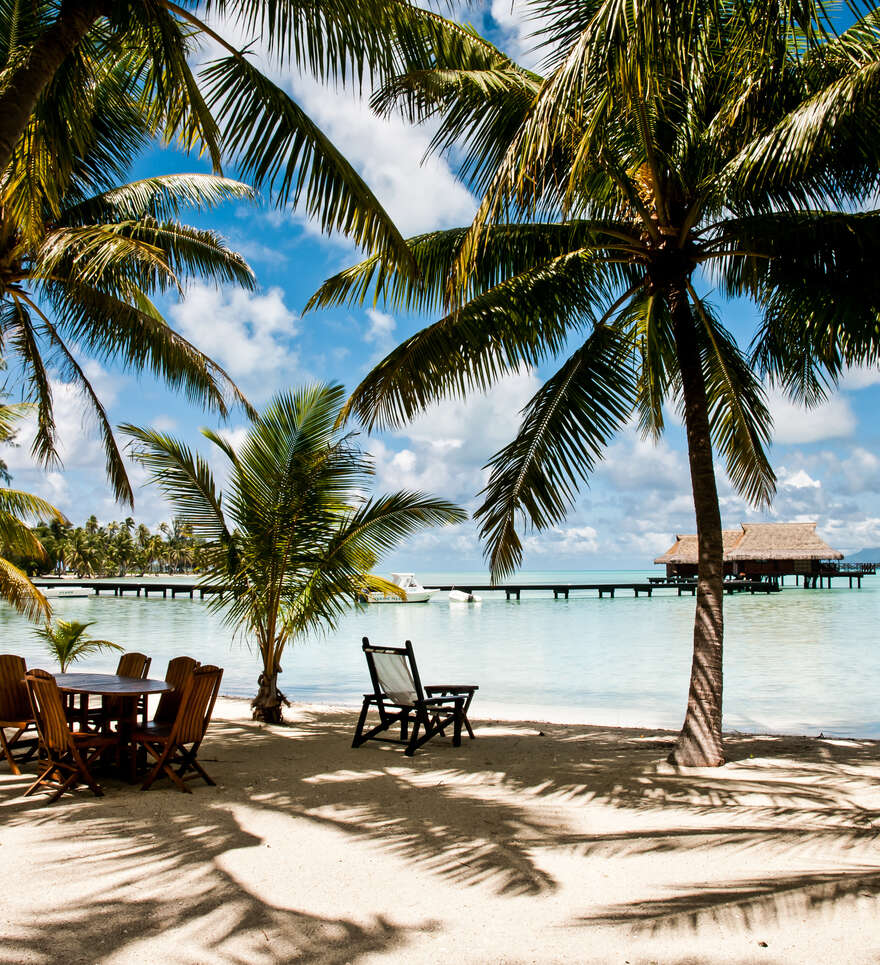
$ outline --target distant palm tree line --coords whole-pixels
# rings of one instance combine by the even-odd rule
[[[178,574],[196,572],[202,567],[206,544],[204,540],[194,535],[191,527],[176,519],[159,525],[156,531],[130,517],[102,525],[93,514],[81,527],[54,522],[49,524],[41,523],[31,530],[46,551],[47,560],[41,561],[35,558],[18,560],[20,566],[30,573],[73,574],[82,578],[123,576],[159,572]]]

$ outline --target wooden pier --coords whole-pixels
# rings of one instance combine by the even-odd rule
[[[162,583],[151,581],[67,580],[33,580],[34,586],[41,589],[55,588],[92,590],[96,596],[110,591],[115,596],[121,596],[130,593],[140,596],[148,597],[152,594],[175,598],[180,595],[193,599],[196,592],[201,600],[207,595],[223,594],[225,587],[187,583]]]
[[[678,596],[696,594],[697,580],[668,580],[664,578],[649,578],[648,582],[563,584],[516,584],[512,585],[470,584],[438,585],[425,588],[447,591],[457,589],[466,593],[481,592],[504,592],[507,600],[513,598],[520,600],[522,591],[548,591],[553,593],[554,599],[561,597],[568,599],[572,591],[596,591],[600,600],[606,596],[614,599],[616,592],[632,592],[636,598],[643,594],[650,598],[655,590],[676,590]],[[727,580],[724,584],[725,593],[731,594],[739,592],[758,593],[774,593],[781,589],[777,582],[756,580]]]
[[[596,592],[599,599],[612,598],[621,593],[632,593],[635,597],[644,596],[651,597],[657,590],[675,590],[678,596],[695,595],[697,586],[696,580],[655,577],[643,582],[565,584],[561,583],[475,584],[454,584],[428,587],[442,591],[458,589],[468,593],[477,592],[504,593],[507,600],[513,599],[520,600],[522,592],[552,592],[554,599],[568,599],[573,591]],[[137,596],[160,595],[164,598],[182,596],[193,600],[197,593],[199,598],[224,593],[224,586],[192,583],[146,581],[74,580],[37,580],[33,581],[38,588],[86,588],[98,595],[109,593],[119,597],[131,594]],[[725,593],[773,593],[782,589],[777,582],[765,580],[725,580],[724,587]]]

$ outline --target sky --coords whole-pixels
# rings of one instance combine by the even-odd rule
[[[159,304],[172,325],[223,366],[258,408],[275,392],[315,381],[340,382],[351,389],[398,342],[435,318],[388,314],[381,305],[303,313],[304,304],[325,278],[358,260],[357,250],[343,238],[322,236],[302,213],[261,204],[233,204],[184,219],[217,231],[250,262],[259,282],[255,292],[191,282],[184,297]],[[737,496],[717,463],[723,522],[727,528],[744,521],[817,521],[820,534],[843,553],[880,545],[880,370],[850,372],[837,394],[808,413],[771,391],[770,402],[775,424],[771,460],[779,479],[774,505],[758,513]],[[648,568],[678,534],[695,531],[683,430],[671,411],[666,434],[655,445],[630,426],[615,439],[563,524],[525,537],[524,570]],[[380,121],[356,95],[327,89],[290,71],[273,73],[357,168],[406,236],[468,223],[478,202],[455,178],[447,160],[423,157],[432,133],[395,118]],[[487,477],[484,465],[516,433],[520,410],[550,372],[524,369],[486,394],[436,405],[406,428],[359,438],[375,459],[376,492],[415,488],[451,499],[473,512]],[[130,467],[135,488],[135,510],[115,504],[104,473],[102,450],[75,390],[56,378],[53,383],[63,466],[45,470],[31,460],[27,425],[15,445],[0,451],[13,476],[13,485],[48,498],[78,525],[93,513],[103,522],[131,515],[153,527],[173,514],[138,465]],[[247,430],[245,414],[236,410],[224,424],[149,377],[80,358],[114,424],[129,422],[168,431],[207,452],[210,444],[199,435],[200,426],[218,427],[235,441]],[[477,528],[470,522],[417,536],[386,561],[386,567],[426,571],[483,569],[484,563]],[[528,25],[507,0],[471,7],[469,18],[520,62],[535,65]],[[204,160],[158,147],[139,160],[131,179],[162,173],[208,171]],[[749,304],[714,299],[728,327],[747,345],[757,322]]]

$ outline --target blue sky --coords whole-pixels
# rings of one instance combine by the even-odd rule
[[[343,239],[322,237],[298,212],[237,204],[187,220],[217,230],[250,261],[260,284],[255,293],[191,284],[184,300],[165,303],[168,321],[226,368],[255,404],[260,405],[275,391],[313,380],[340,381],[351,388],[392,346],[432,319],[388,314],[381,308],[336,309],[301,315],[304,303],[324,278],[358,259],[356,250]],[[880,371],[851,373],[840,392],[820,409],[806,413],[771,394],[776,426],[772,459],[779,478],[779,493],[771,510],[756,514],[733,493],[719,466],[723,521],[728,527],[742,520],[817,520],[821,535],[844,552],[880,544]],[[527,537],[525,569],[644,567],[670,544],[674,533],[695,530],[683,436],[673,414],[667,434],[656,446],[627,429],[609,448],[606,458],[565,522],[554,530]],[[476,201],[454,178],[448,164],[435,158],[421,163],[431,132],[411,128],[399,120],[378,121],[354,95],[324,90],[313,82],[288,73],[276,75],[355,165],[406,234],[467,223]],[[485,396],[435,407],[407,429],[362,439],[376,459],[377,489],[418,488],[450,498],[473,510],[486,476],[481,467],[515,433],[518,411],[540,384],[539,373],[524,371]],[[83,423],[80,401],[70,387],[56,382],[55,392],[64,466],[46,473],[29,459],[27,431],[6,455],[16,485],[52,499],[77,524],[94,512],[103,521],[128,515],[128,510],[115,505],[105,479],[99,442]],[[157,426],[199,445],[198,427],[217,421],[151,379],[85,362],[113,421]],[[387,562],[389,567],[480,569],[481,549],[472,523],[416,538]],[[470,12],[512,54],[529,61],[527,29],[506,0]],[[202,160],[159,148],[143,158],[131,176],[208,169]],[[153,488],[137,488],[134,516],[152,526],[169,517],[169,511]],[[756,323],[748,304],[720,304],[727,325],[747,344]],[[234,437],[244,431],[244,415],[236,411],[223,428]],[[142,483],[144,473],[133,466],[133,478]]]

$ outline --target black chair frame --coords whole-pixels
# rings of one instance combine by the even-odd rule
[[[475,691],[480,688],[475,685],[446,685],[422,686],[411,641],[407,640],[403,648],[372,646],[364,636],[362,644],[373,686],[373,693],[365,695],[352,745],[355,749],[370,740],[406,744],[405,755],[411,756],[436,735],[445,735],[446,728],[451,726],[453,730],[453,746],[460,747],[462,728],[473,740],[474,734],[467,715]],[[383,691],[373,656],[377,653],[393,654],[406,658],[413,683],[415,696],[412,702],[397,702]],[[378,724],[366,731],[368,713],[373,706],[377,709],[380,719]],[[400,726],[400,737],[380,736],[397,724]]]

